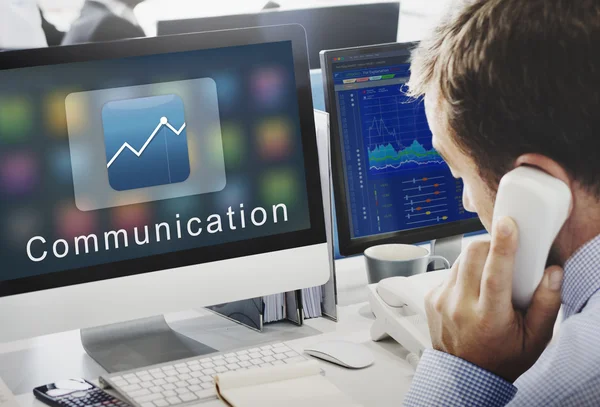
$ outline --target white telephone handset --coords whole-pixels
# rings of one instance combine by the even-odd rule
[[[566,184],[542,171],[531,167],[521,166],[506,174],[500,182],[493,215],[494,220],[502,216],[510,216],[516,223],[519,230],[519,242],[517,251],[513,281],[513,304],[518,308],[527,308],[536,289],[542,279],[550,248],[568,216],[571,203],[571,192]],[[371,329],[371,337],[375,341],[391,336],[411,353],[413,365],[417,362],[423,351],[431,345],[424,303],[424,295],[432,288],[442,283],[450,271],[443,270],[409,277],[393,277],[368,286],[371,309],[377,318]]]
[[[568,216],[571,204],[571,191],[565,183],[538,169],[531,167],[521,166],[509,172],[501,179],[495,203],[493,217],[494,221],[500,217],[509,216],[516,222],[519,230],[519,240],[514,269],[512,294],[514,307],[525,310],[529,305],[533,294],[542,280],[551,247]]]

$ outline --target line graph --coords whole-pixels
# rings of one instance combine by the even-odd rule
[[[159,130],[164,126],[171,130],[175,134],[179,136],[182,133],[186,126],[185,122],[178,130],[168,123],[168,118],[163,116],[160,120],[159,123],[139,151],[134,148],[127,142],[124,143],[109,161],[107,164],[107,168],[110,168],[113,163],[120,155],[125,149],[128,149],[138,157],[140,157],[155,137]]]
[[[103,106],[102,115],[106,156],[106,165],[109,184],[116,192],[182,182],[190,177],[190,167],[187,134],[187,124],[183,102],[178,95],[171,94],[120,100],[108,102]]]
[[[370,173],[377,174],[394,172],[406,169],[445,165],[444,161],[431,144],[431,135],[422,104],[411,100],[403,94],[399,85],[389,85],[363,91],[360,100],[363,129],[366,139]]]

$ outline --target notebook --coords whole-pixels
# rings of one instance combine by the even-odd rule
[[[342,392],[322,375],[318,362],[312,360],[293,364],[273,366],[250,370],[229,372],[215,376],[216,389],[220,399],[229,406],[236,407],[256,406],[267,407],[283,406],[288,407],[357,407],[361,406]]]

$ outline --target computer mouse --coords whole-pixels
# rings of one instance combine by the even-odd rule
[[[324,341],[308,347],[303,351],[310,355],[328,361],[346,368],[359,369],[367,367],[374,363],[374,359],[372,353],[363,345],[345,341]]]

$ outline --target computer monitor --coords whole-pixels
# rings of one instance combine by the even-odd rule
[[[48,333],[107,324],[324,284],[329,278],[329,264],[304,29],[298,25],[288,25],[0,53],[0,327],[0,343]]]
[[[326,51],[321,53],[326,106],[331,118],[332,171],[340,253],[346,255],[361,253],[372,245],[387,243],[416,243],[455,236],[484,229],[476,215],[465,211],[462,202],[463,181],[453,178],[449,168],[432,146],[432,135],[428,125],[422,100],[414,100],[406,96],[406,84],[410,75],[410,52],[417,44],[409,43]]]
[[[285,10],[270,10],[252,14],[245,14],[191,19],[158,21],[157,30],[158,35],[187,33],[192,32],[275,25],[295,23],[303,26],[307,34],[310,68],[315,69],[320,67],[319,52],[323,50],[395,42],[397,37],[400,7],[400,2],[380,3],[333,6]]]

